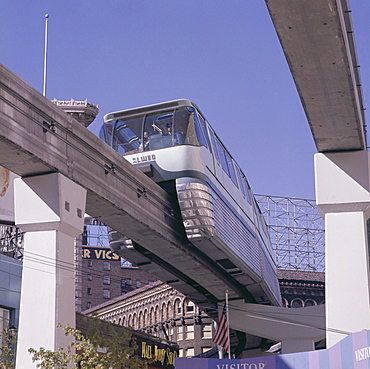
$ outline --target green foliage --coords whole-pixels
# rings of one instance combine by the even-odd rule
[[[116,330],[113,326],[109,326],[108,332],[103,333],[101,327],[101,321],[95,317],[85,337],[80,331],[69,326],[64,327],[65,334],[74,338],[66,347],[60,347],[57,351],[47,350],[43,348],[36,350],[32,348],[28,351],[33,355],[32,359],[34,362],[39,361],[36,366],[43,369],[64,369],[62,368],[97,369],[139,369],[147,367],[147,364],[134,355],[135,345],[128,346],[128,342],[133,339],[129,330],[124,329]]]
[[[3,335],[0,334],[0,343],[2,342],[5,344],[0,347],[0,369],[13,369],[15,368],[15,364],[16,346],[17,336],[16,334],[11,332],[8,328],[3,331]]]

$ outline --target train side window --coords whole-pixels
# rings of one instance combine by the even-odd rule
[[[246,185],[244,180],[243,180],[241,171],[238,165],[235,162],[235,167],[238,180],[239,184],[239,187],[244,197],[246,197]]]
[[[203,131],[197,114],[195,109],[192,107],[187,107],[186,109],[189,115],[189,129],[193,124],[196,137],[196,141],[197,140],[199,145],[202,146],[208,147],[207,144],[204,134],[204,131]]]
[[[238,178],[239,186],[243,194],[247,200],[249,204],[251,204],[251,200],[249,190],[249,186],[246,178],[244,174],[241,170],[239,166],[235,163],[235,167]]]
[[[198,114],[199,121],[202,132],[204,137],[205,137],[206,143],[206,147],[210,147],[209,137],[208,136],[207,132],[206,125],[205,121],[202,116],[199,112],[197,112]]]
[[[173,145],[193,144],[198,145],[197,140],[193,133],[194,130],[191,128],[193,125],[191,118],[191,114],[184,108],[180,108],[175,111],[174,116],[174,129],[172,133],[173,137]]]
[[[231,157],[226,151],[225,154],[229,171],[229,175],[233,183],[238,187],[235,171],[232,158]]]
[[[226,157],[227,154],[226,154],[225,150],[222,145],[216,137],[216,145],[222,167],[226,174],[230,177],[229,169]]]
[[[216,143],[216,139],[214,135],[214,133],[210,126],[208,126],[211,140],[212,144],[213,151],[215,158],[218,161],[216,162],[220,162],[220,160],[218,152]]]
[[[246,186],[246,195],[247,201],[248,201],[250,205],[251,203],[250,190],[249,185],[246,178],[244,174],[242,173],[244,185]]]

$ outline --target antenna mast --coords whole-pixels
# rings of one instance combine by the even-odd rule
[[[47,14],[45,14],[45,38],[44,57],[44,71],[43,90],[43,96],[46,96],[46,89],[47,71],[47,53],[48,35],[48,21],[49,15]]]

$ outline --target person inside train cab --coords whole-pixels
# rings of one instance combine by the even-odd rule
[[[141,145],[142,151],[146,151],[150,150],[150,137],[148,132],[146,131],[144,131],[143,136],[143,141]]]
[[[166,130],[165,135],[172,135],[172,123],[166,123]]]

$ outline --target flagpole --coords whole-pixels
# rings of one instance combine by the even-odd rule
[[[46,90],[47,72],[47,55],[48,37],[48,21],[49,15],[47,14],[45,14],[45,36],[44,55],[44,70],[43,89],[43,96],[46,96]]]
[[[228,291],[227,289],[225,293],[226,303],[226,307],[227,325],[228,343],[228,358],[231,359],[231,347],[230,338],[230,334],[229,319],[230,321],[229,314],[228,297]]]
[[[219,351],[219,358],[222,359],[223,355],[223,350],[229,353],[228,358],[231,359],[231,354],[230,333],[228,315],[228,289],[225,293],[225,302],[221,314],[219,315],[219,319],[217,327],[213,341],[218,345]]]

